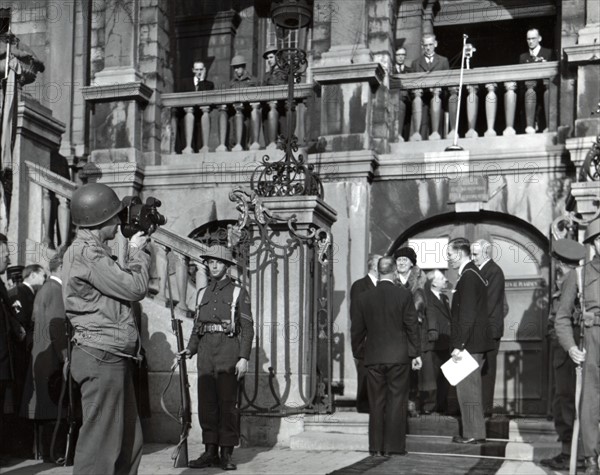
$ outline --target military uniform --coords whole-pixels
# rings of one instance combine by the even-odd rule
[[[209,282],[209,285],[198,293],[197,302],[196,318],[191,336],[187,348],[192,355],[197,354],[198,384],[198,411],[204,444],[211,444],[223,447],[232,447],[239,444],[239,415],[236,407],[238,387],[235,366],[240,358],[249,359],[254,333],[253,321],[248,293],[226,276],[219,280]],[[239,294],[237,299],[234,303],[234,291],[237,286]],[[235,316],[232,324],[232,303],[235,309]]]
[[[596,254],[592,260],[587,262],[583,267],[583,289],[584,301],[582,305],[584,324],[584,346],[586,353],[583,365],[583,388],[580,409],[580,418],[583,452],[588,467],[595,464],[595,468],[585,473],[598,473],[597,466],[597,458],[600,453],[599,449],[600,393],[597,389],[600,385],[600,255]],[[577,272],[571,271],[567,276],[563,285],[560,301],[555,323],[557,337],[564,350],[568,352],[570,348],[577,346],[574,335],[574,331],[571,318],[575,309],[578,293]],[[590,224],[584,242],[592,244],[594,240],[600,233],[600,221],[596,220]]]
[[[74,345],[71,357],[71,372],[73,379],[80,385],[84,418],[76,448],[73,472],[79,474],[136,474],[141,459],[143,442],[132,377],[133,366],[139,357],[140,345],[139,331],[136,326],[130,302],[142,300],[148,291],[150,256],[147,252],[139,250],[130,253],[127,264],[123,267],[113,260],[109,248],[100,241],[87,229],[79,228],[75,239],[65,254],[62,275],[65,312],[74,328]]]

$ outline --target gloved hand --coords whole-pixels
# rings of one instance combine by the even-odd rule
[[[434,329],[430,329],[429,331],[428,329],[428,341],[430,342],[434,342],[438,340],[439,336],[439,335],[438,331]]]

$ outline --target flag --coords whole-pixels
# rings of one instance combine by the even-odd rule
[[[8,169],[12,173],[12,145],[13,123],[16,104],[17,86],[17,77],[21,72],[21,67],[19,61],[13,57],[9,62],[8,75],[4,83],[4,91],[2,108],[2,131],[0,139],[0,154],[2,171],[6,174]],[[4,188],[0,181],[0,233],[7,234],[8,228],[8,212],[5,200]]]

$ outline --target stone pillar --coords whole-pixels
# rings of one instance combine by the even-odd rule
[[[421,54],[421,37],[423,33],[423,0],[403,0],[400,4],[396,26],[396,33],[395,37],[405,39],[400,43],[396,44],[395,48],[402,46],[407,49],[407,64],[411,64],[418,59]]]
[[[65,125],[53,117],[51,110],[45,107],[25,93],[20,100],[16,105],[17,118],[16,123],[16,133],[13,151],[13,179],[8,232],[9,249],[11,262],[16,265],[23,265],[41,262],[47,255],[45,250],[40,245],[42,238],[43,191],[41,186],[30,186],[25,160],[49,169],[52,151],[58,149]]]
[[[331,45],[329,51],[322,54],[321,61],[327,64],[347,64],[368,63],[372,61],[372,55],[370,51],[367,47],[367,0],[346,0],[342,3],[336,4],[340,7],[335,9],[331,16]]]
[[[595,137],[600,131],[600,116],[595,112],[600,101],[600,92],[598,88],[598,78],[600,74],[600,4],[595,0],[585,0],[585,6],[586,20],[585,27],[579,30],[577,45],[564,48],[569,65],[577,65],[577,107],[574,136],[579,137]]]
[[[314,290],[320,281],[316,276],[316,253],[307,252],[302,259],[300,249],[291,249],[289,240],[290,236],[286,221],[269,226],[276,232],[269,236],[276,246],[281,246],[290,257],[286,262],[283,258],[262,255],[268,262],[259,261],[260,255],[251,258],[258,261],[250,263],[250,269],[261,266],[260,276],[253,272],[261,281],[250,285],[251,298],[259,347],[254,347],[250,360],[249,372],[245,379],[246,393],[251,397],[256,394],[255,404],[265,407],[271,407],[276,403],[271,390],[271,386],[284,407],[292,411],[305,405],[307,397],[312,402],[313,395],[310,386],[310,367],[314,361],[313,345],[319,344],[320,333],[315,331],[314,325],[318,310]],[[329,231],[336,218],[336,212],[322,200],[314,196],[264,198],[261,203],[273,214],[286,220],[293,215],[297,216],[296,233],[307,236],[314,228]],[[285,417],[265,417],[247,416],[242,419],[242,440],[251,445],[289,445],[289,438],[303,431],[302,415],[292,415]],[[273,368],[274,379],[270,385],[268,368]],[[260,231],[254,222],[251,232],[256,236]],[[258,387],[253,383],[258,372]],[[260,302],[260,312],[256,308]]]

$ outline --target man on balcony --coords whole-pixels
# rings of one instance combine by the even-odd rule
[[[442,138],[439,132],[441,123],[442,113],[442,101],[443,97],[441,88],[431,88],[425,91],[421,90],[415,90],[416,99],[413,103],[413,118],[415,121],[412,126],[415,128],[414,133],[413,140],[419,140],[423,137],[429,137],[430,140]],[[415,68],[415,72],[429,73],[433,71],[449,70],[449,63],[447,58],[435,53],[438,44],[434,34],[424,34],[421,43],[423,55],[416,61]],[[429,115],[431,115],[431,123],[430,128],[428,127]],[[420,99],[419,94],[422,94],[422,102]],[[420,115],[422,120],[418,120]],[[420,124],[420,130],[417,130]],[[418,108],[422,108],[421,112]],[[415,119],[415,111],[417,115]]]
[[[263,82],[263,85],[269,86],[272,85],[283,85],[287,84],[288,80],[287,76],[283,70],[277,65],[276,56],[278,50],[276,46],[272,45],[267,47],[266,51],[264,52],[263,57],[266,61],[268,69]]]
[[[401,143],[405,140],[405,136],[404,132],[406,119],[407,114],[410,118],[410,97],[408,91],[400,87],[399,91],[398,104],[397,122],[395,126],[396,130],[396,135]],[[399,47],[395,53],[395,63],[393,71],[396,74],[405,74],[413,72],[413,68],[405,64],[406,56],[406,49],[403,47]]]
[[[552,50],[541,46],[542,37],[540,35],[538,30],[536,28],[528,30],[527,35],[528,52],[522,53],[519,59],[520,64],[539,62],[551,61],[553,56]]]
[[[203,61],[195,61],[192,70],[193,74],[193,78],[185,78],[183,82],[183,91],[205,91],[214,89],[214,83],[206,79],[207,75],[207,69]]]
[[[246,68],[247,63],[243,55],[235,55],[232,59],[230,64],[233,69],[234,75],[230,83],[230,88],[237,88],[257,86],[258,84],[257,80],[252,76],[249,73]]]

